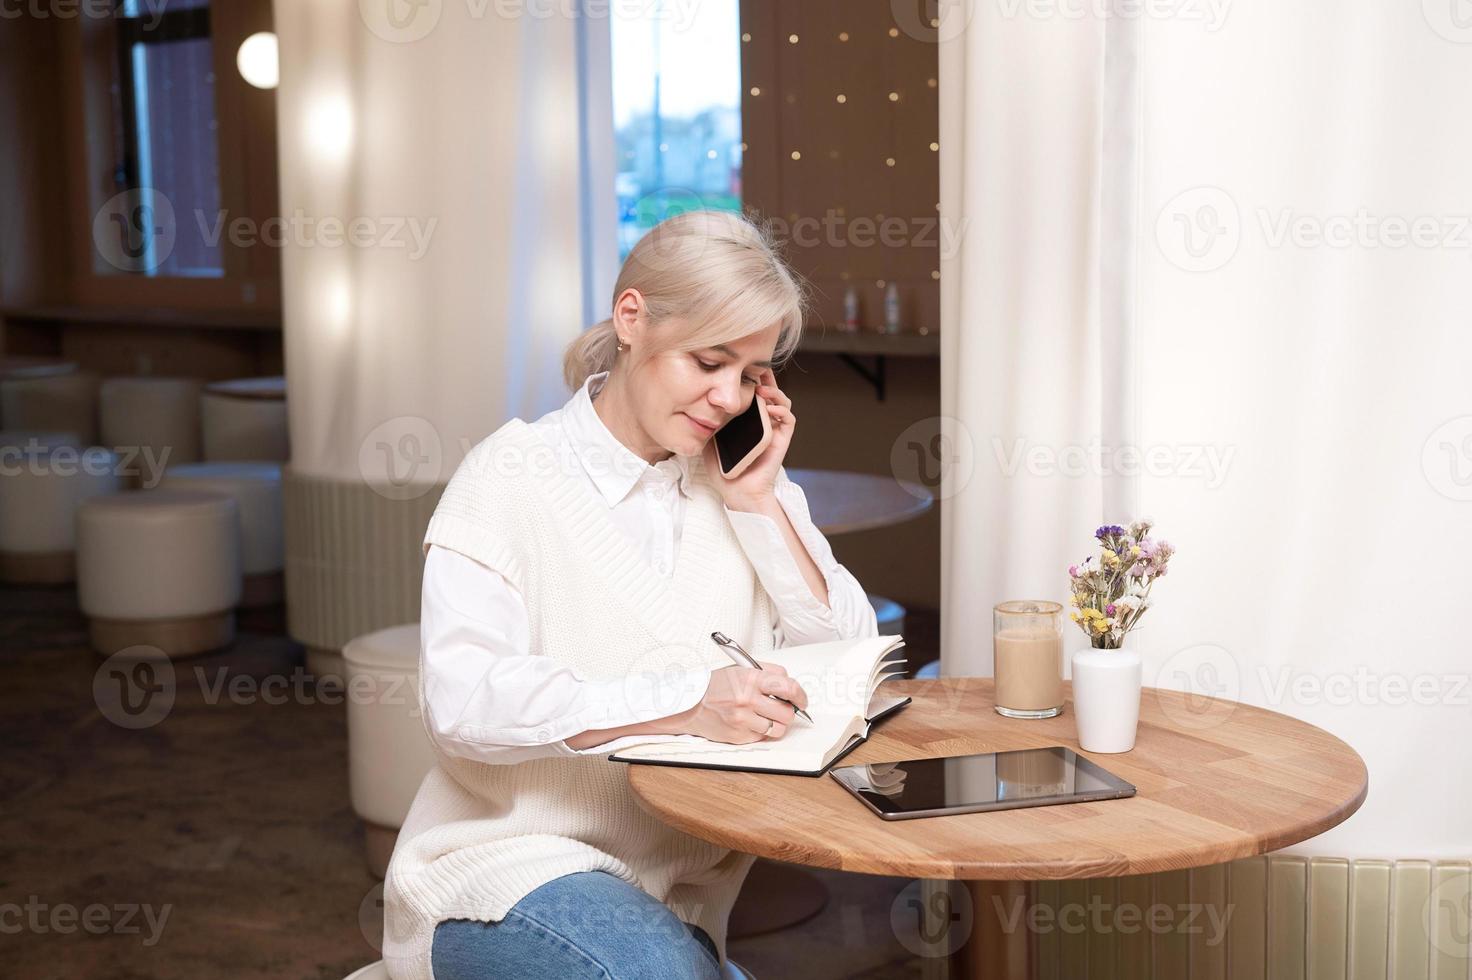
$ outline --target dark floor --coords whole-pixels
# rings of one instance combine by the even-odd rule
[[[73,589],[0,590],[0,742],[9,750],[0,755],[0,960],[5,978],[201,980],[252,977],[337,979],[377,957],[381,888],[363,866],[361,832],[348,800],[344,708],[303,673],[301,648],[284,637],[280,609],[242,618],[238,643],[224,652],[130,673],[128,683],[88,649]],[[920,963],[900,945],[891,926],[891,907],[905,880],[821,872],[832,898],[822,914],[797,928],[731,943],[731,955],[760,978],[914,978]],[[916,649],[929,649],[934,623],[920,620],[907,629]]]

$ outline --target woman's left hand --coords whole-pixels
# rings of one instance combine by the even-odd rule
[[[777,477],[794,432],[796,419],[792,411],[792,401],[777,385],[773,371],[769,368],[762,370],[763,384],[758,385],[754,396],[766,401],[773,436],[765,451],[745,470],[734,479],[727,479],[721,474],[714,437],[707,441],[703,451],[706,467],[726,506],[734,510],[751,509],[774,495]]]

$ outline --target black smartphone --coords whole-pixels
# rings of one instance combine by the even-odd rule
[[[748,409],[730,420],[713,435],[722,474],[728,478],[738,475],[752,460],[761,455],[770,439],[770,424],[765,408],[765,402],[758,396],[754,396]]]

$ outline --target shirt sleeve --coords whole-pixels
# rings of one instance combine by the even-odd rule
[[[565,740],[583,732],[645,722],[687,710],[701,699],[709,683],[709,669],[660,675],[638,673],[610,680],[591,680],[565,664],[531,652],[527,610],[522,596],[502,574],[451,549],[432,545],[425,562],[421,611],[421,663],[424,721],[433,744],[447,754],[493,764],[511,764],[534,758],[601,754],[645,739],[630,737],[581,750],[572,749]]]
[[[726,509],[737,538],[774,604],[777,615],[775,643],[778,647],[835,640],[878,636],[877,616],[861,584],[834,557],[828,541],[812,521],[802,488],[786,476],[785,468],[779,468],[774,494],[824,579],[830,601],[825,605],[812,593],[776,522],[767,515]]]

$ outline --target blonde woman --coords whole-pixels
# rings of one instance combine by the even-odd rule
[[[439,756],[402,828],[386,881],[385,959],[395,980],[719,977],[724,959],[726,919],[752,859],[673,830],[641,810],[609,753],[652,735],[696,735],[733,744],[783,738],[794,712],[767,694],[806,704],[805,692],[786,672],[733,666],[708,635],[723,630],[758,658],[780,645],[877,635],[875,616],[858,582],[836,560],[782,466],[797,420],[773,373],[797,345],[802,325],[803,293],[766,233],[738,214],[700,210],[671,218],[650,231],[631,251],[616,284],[610,318],[584,333],[565,353],[565,373],[573,398],[532,424],[514,418],[472,450],[456,471],[426,530],[422,617],[421,704]],[[734,480],[717,469],[711,435],[756,399],[767,401],[774,431],[768,450]]]

